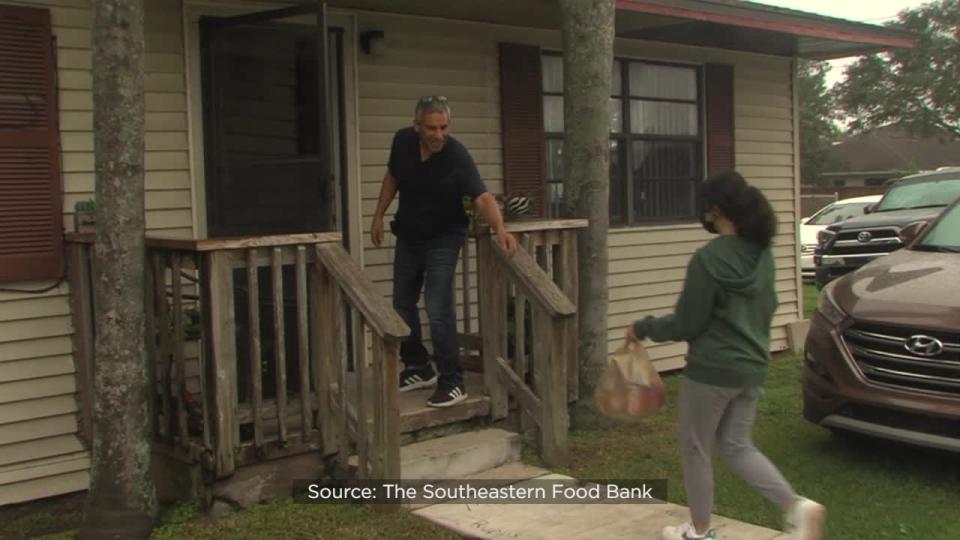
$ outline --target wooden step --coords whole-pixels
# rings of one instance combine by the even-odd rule
[[[464,380],[468,396],[465,401],[452,407],[444,408],[427,407],[426,402],[435,390],[435,387],[400,393],[400,409],[401,413],[400,426],[400,433],[408,433],[439,426],[460,422],[478,417],[487,417],[490,412],[490,400],[484,393],[483,378],[482,374],[464,371]]]

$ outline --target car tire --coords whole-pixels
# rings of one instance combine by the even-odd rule
[[[815,272],[814,282],[817,290],[821,290],[831,281],[830,276],[829,270],[821,268],[817,268]]]

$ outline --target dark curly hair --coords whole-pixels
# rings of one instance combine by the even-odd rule
[[[701,199],[702,209],[706,210],[716,206],[729,219],[733,222],[739,236],[763,248],[769,247],[777,231],[777,222],[773,208],[760,190],[748,184],[744,178],[737,171],[728,171],[708,177],[701,186]]]

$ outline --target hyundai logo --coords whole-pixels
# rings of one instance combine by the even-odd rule
[[[929,357],[937,356],[943,352],[944,346],[942,342],[938,339],[927,335],[914,335],[907,339],[904,346],[910,352],[918,356]]]
[[[857,239],[859,242],[864,243],[869,243],[872,239],[872,234],[868,231],[863,231],[858,234]]]

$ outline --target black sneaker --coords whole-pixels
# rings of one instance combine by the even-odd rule
[[[427,405],[433,407],[449,407],[457,404],[467,399],[468,395],[463,384],[455,385],[440,385],[431,397],[427,400]]]
[[[422,368],[408,369],[404,369],[400,376],[400,382],[399,391],[404,392],[411,391],[432,386],[437,383],[437,376],[432,367],[428,366]]]

